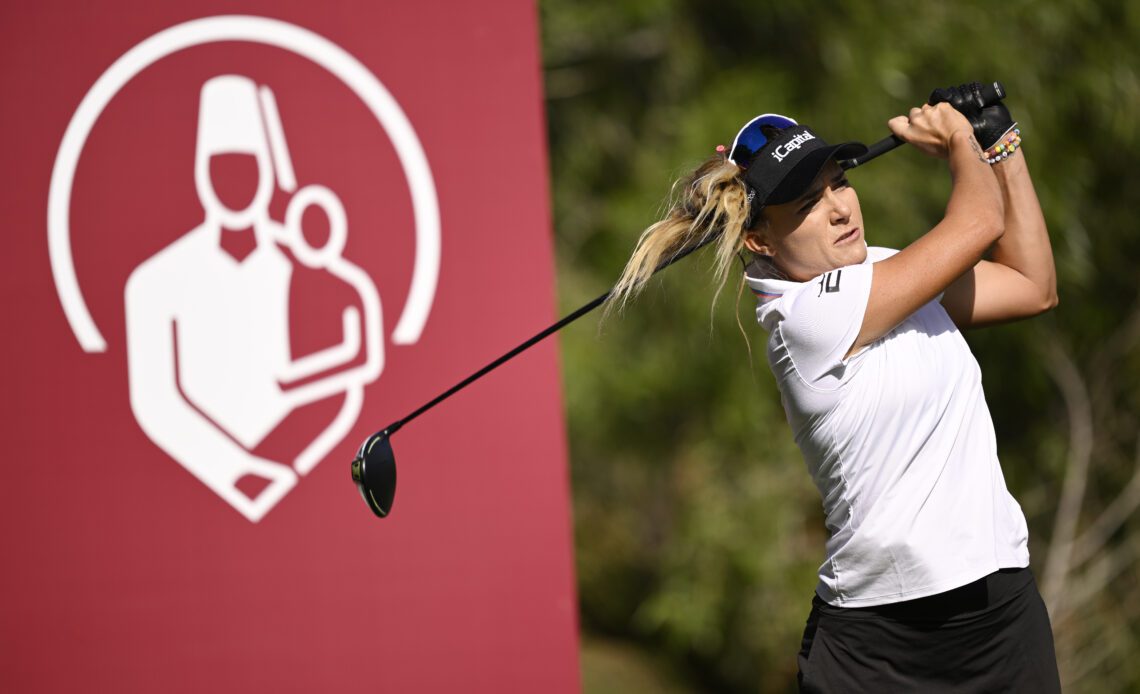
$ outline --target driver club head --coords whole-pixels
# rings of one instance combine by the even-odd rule
[[[352,477],[362,497],[376,516],[384,519],[390,512],[394,498],[396,483],[396,470],[393,450],[389,438],[389,430],[386,429],[367,438],[361,446],[356,457],[351,464]]]

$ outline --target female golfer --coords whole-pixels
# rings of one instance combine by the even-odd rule
[[[1033,316],[1057,305],[1052,249],[1015,126],[1002,104],[965,115],[944,103],[915,109],[888,122],[895,135],[929,155],[948,160],[953,185],[943,220],[900,251],[868,247],[858,198],[837,161],[865,153],[861,144],[828,145],[811,129],[771,113],[748,122],[729,151],[711,159],[677,185],[681,196],[666,217],[645,230],[615,292],[618,306],[639,290],[661,261],[715,234],[721,287],[732,260],[746,248],[754,256],[744,278],[759,301],[757,317],[769,336],[767,354],[793,434],[821,496],[830,535],[799,657],[799,683],[804,692],[1058,692],[1059,686],[1050,623],[1030,570],[1025,518],[1004,483],[978,365],[958,330]]]

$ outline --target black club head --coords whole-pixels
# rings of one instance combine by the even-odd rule
[[[389,431],[386,429],[371,436],[364,441],[351,465],[352,478],[362,497],[376,516],[383,518],[390,513],[394,498],[396,483],[396,470],[393,450],[389,438]]]

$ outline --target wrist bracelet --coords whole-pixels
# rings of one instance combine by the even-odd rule
[[[1014,127],[1008,132],[996,143],[984,152],[984,158],[986,162],[992,165],[997,163],[1007,158],[1015,152],[1021,145],[1022,140],[1020,134],[1020,129]]]

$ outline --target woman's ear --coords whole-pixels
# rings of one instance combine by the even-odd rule
[[[745,234],[744,243],[745,247],[750,251],[757,254],[771,257],[773,254],[772,249],[760,233],[755,231],[750,231]]]

